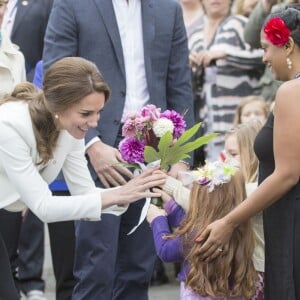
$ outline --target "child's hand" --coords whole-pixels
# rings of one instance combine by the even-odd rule
[[[176,179],[178,179],[178,176],[180,172],[188,171],[189,168],[187,164],[182,162],[179,162],[173,165],[172,166],[169,172],[168,171],[168,175]]]
[[[164,191],[158,188],[152,188],[153,192],[157,193],[161,193],[161,196],[163,203],[164,204],[170,200],[171,198],[172,200],[172,196],[170,195]]]
[[[162,209],[161,209],[156,206],[152,204],[151,203],[148,209],[147,216],[147,220],[150,225],[154,219],[159,216],[166,216],[166,212]]]

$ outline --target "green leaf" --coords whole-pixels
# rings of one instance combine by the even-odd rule
[[[169,131],[168,131],[161,137],[158,144],[158,148],[159,154],[161,158],[164,157],[166,153],[168,153],[170,147],[172,143],[173,139],[172,133]]]
[[[186,142],[192,138],[199,130],[201,126],[201,124],[203,123],[199,122],[184,132],[183,133],[178,139],[176,143],[178,143],[178,145],[180,145]]]
[[[212,139],[218,135],[219,134],[213,133],[208,135],[202,136],[193,141],[187,143],[183,145],[176,145],[177,143],[174,144],[173,151],[179,151],[183,153],[188,153],[197,149],[202,146],[206,144]]]
[[[212,139],[218,135],[214,133],[199,137],[197,139],[190,141],[196,134],[199,130],[201,126],[202,122],[199,122],[186,131],[181,135],[176,142],[172,144],[173,140],[172,133],[168,132],[161,137],[158,146],[158,152],[154,147],[148,146],[145,147],[144,154],[145,162],[150,163],[157,160],[161,160],[161,168],[166,170],[172,165],[184,159],[190,158],[189,153],[208,143]]]
[[[165,169],[168,169],[168,167],[174,164],[179,162],[179,161],[190,157],[189,153],[208,143],[210,140],[217,136],[216,132],[208,135],[202,136],[193,141],[189,142],[187,142],[184,144],[180,144],[179,140],[172,145],[172,147],[169,147],[169,151],[168,152],[162,160],[161,162],[161,166],[164,166]],[[192,134],[189,138],[193,138]]]
[[[161,166],[165,166],[163,168],[167,170],[169,167],[170,166],[174,164],[180,162],[178,161],[183,160],[191,157],[190,156],[190,155],[185,153],[185,154],[180,153],[176,153],[176,154],[171,156],[171,155],[167,157],[164,161],[161,162]]]
[[[160,155],[153,147],[149,146],[145,146],[144,152],[144,156],[145,162],[150,163],[157,160],[161,159],[160,156]]]

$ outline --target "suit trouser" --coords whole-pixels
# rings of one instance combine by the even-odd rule
[[[75,230],[73,221],[67,221],[65,222],[61,222],[49,223],[48,226],[50,242],[52,259],[54,273],[56,281],[56,300],[70,300],[72,296],[73,289],[75,285],[75,279],[73,275],[74,252],[75,246]]]
[[[45,283],[42,277],[44,260],[44,223],[36,216],[29,210],[28,211],[24,221],[22,222],[21,229],[18,247],[19,245],[18,264],[19,268],[18,272],[19,276],[19,287],[22,292],[26,294],[32,290],[37,290],[44,291],[45,287]]]
[[[53,269],[56,282],[56,300],[70,300],[72,296],[73,289],[75,285],[75,279],[73,275],[74,252],[75,250],[75,234],[74,221],[66,221],[60,222],[48,223],[48,227]],[[53,195],[58,196],[65,196],[70,195],[69,191],[53,191]]]
[[[18,247],[20,247],[20,230],[22,233],[24,224],[22,221],[21,213],[13,213],[2,209],[0,212],[0,231],[3,235],[3,239],[6,245],[11,265],[11,272],[15,280],[15,285],[25,293],[31,290],[44,290],[44,282],[42,279],[42,274],[44,258],[44,223],[39,220],[30,210],[25,218],[31,222],[26,223],[26,233],[34,232],[35,235],[27,236],[27,240],[23,238],[23,246],[18,256]],[[56,283],[56,300],[70,300],[75,282],[73,274],[73,269],[75,242],[75,230],[73,221],[67,222],[57,222],[48,224],[51,251],[53,267]],[[57,192],[56,195],[68,195],[70,192]],[[20,270],[17,272],[17,267]],[[39,240],[37,236],[41,237]]]
[[[127,233],[137,224],[144,201],[143,199],[131,205],[126,213],[119,217],[107,214],[102,214],[101,221],[94,222],[84,221],[75,221],[76,240],[76,244],[74,270],[74,274],[78,282],[75,287],[72,300],[86,299],[93,300],[106,300],[110,299],[129,300],[137,299],[142,300],[148,299],[148,288],[153,270],[156,257],[151,229],[146,220],[140,226],[133,234],[128,236]]]
[[[9,260],[6,247],[2,238],[1,233],[0,234],[0,300],[17,300],[20,298],[19,296],[12,276],[10,263]]]
[[[15,282],[15,287],[18,288],[17,272],[18,264],[18,256],[17,252],[20,232],[22,219],[20,212],[9,212],[3,209],[0,209],[0,233],[2,237],[4,244],[5,244],[7,253],[9,258],[11,271],[10,272]]]
[[[0,230],[9,256],[11,267],[11,271],[13,275],[17,289],[22,290],[25,294],[31,290],[44,290],[44,282],[42,278],[44,245],[44,224],[35,216],[29,211],[28,212],[24,222],[22,220],[21,212],[11,212],[1,209],[0,212]],[[22,241],[20,249],[20,238],[23,233],[24,235]]]
[[[19,267],[19,275],[18,284],[22,292],[26,293],[32,290],[44,290],[44,281],[42,277],[44,258],[44,223],[39,220],[30,210],[25,220],[29,222],[22,223],[19,245],[19,259],[17,264]],[[73,221],[66,222],[59,222],[49,223],[48,226],[51,253],[53,269],[56,283],[56,300],[67,300],[71,299],[72,292],[75,285],[75,279],[73,275],[73,269],[75,242],[75,230]],[[57,192],[56,195],[69,195],[69,192]],[[32,236],[29,236],[30,232],[33,232]]]

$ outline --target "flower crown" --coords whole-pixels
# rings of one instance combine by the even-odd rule
[[[264,28],[264,32],[267,38],[273,45],[278,46],[282,46],[286,44],[290,36],[290,30],[287,26],[283,19],[279,17],[274,17],[267,21]]]
[[[230,181],[232,176],[234,175],[237,169],[233,166],[227,163],[219,161],[214,161],[216,162],[206,162],[206,163],[203,167],[193,171],[194,181],[203,186],[207,186],[208,188],[208,192],[212,192],[213,191],[215,186],[221,185]]]

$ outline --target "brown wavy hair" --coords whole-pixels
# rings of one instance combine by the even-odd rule
[[[95,64],[85,59],[78,57],[66,57],[52,64],[45,74],[43,85],[43,91],[35,88],[34,85],[28,82],[18,84],[10,95],[6,95],[0,102],[0,104],[9,101],[24,101],[28,102],[29,110],[31,116],[38,152],[41,159],[37,164],[46,164],[53,156],[53,152],[57,144],[59,132],[54,116],[58,113],[62,113],[67,109],[80,102],[85,97],[95,92],[100,93],[104,93],[105,97],[105,103],[109,98],[110,94],[110,90],[104,79]]]
[[[254,237],[250,221],[243,223],[235,230],[222,255],[210,262],[203,261],[197,253],[202,244],[194,243],[195,237],[199,236],[204,229],[212,222],[223,217],[243,201],[246,197],[245,184],[241,172],[236,172],[229,182],[215,187],[213,191],[209,193],[207,187],[194,183],[190,197],[190,208],[186,217],[181,224],[175,231],[173,236],[181,236],[183,243],[183,249],[189,268],[185,284],[199,295],[214,297],[226,298],[242,296],[246,299],[250,299],[255,290],[256,272],[253,265],[252,257],[254,249]]]

